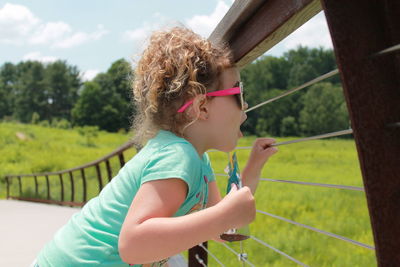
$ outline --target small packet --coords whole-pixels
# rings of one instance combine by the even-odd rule
[[[228,153],[229,161],[227,166],[224,171],[228,174],[229,177],[227,187],[227,192],[228,194],[231,189],[231,185],[232,183],[236,184],[236,185],[238,189],[242,187],[242,183],[238,164],[236,154],[236,152],[232,153]],[[220,238],[226,241],[232,242],[235,241],[240,241],[248,239],[250,236],[250,232],[249,227],[248,225],[238,229],[230,229],[221,235],[220,234]]]

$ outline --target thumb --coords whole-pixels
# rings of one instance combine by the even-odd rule
[[[236,192],[238,189],[236,184],[234,183],[232,183],[231,186],[231,191],[230,189],[229,194]]]

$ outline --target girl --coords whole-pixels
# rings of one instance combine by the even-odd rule
[[[219,240],[219,235],[231,228],[239,228],[248,224],[255,218],[255,203],[253,197],[263,165],[278,150],[269,146],[275,141],[267,138],[257,139],[253,146],[248,162],[242,173],[244,187],[239,190],[233,186],[231,192],[221,200],[206,151],[213,148],[227,153],[236,147],[238,139],[242,136],[240,125],[247,119],[244,110],[248,107],[244,100],[238,69],[233,64],[229,49],[212,44],[186,28],[174,28],[168,31],[154,33],[137,66],[133,89],[137,110],[134,126],[136,144],[146,144],[119,172],[117,176],[102,190],[98,197],[92,199],[62,228],[58,231],[53,240],[44,247],[36,260],[39,267],[56,266],[126,266],[150,263],[154,266],[163,266],[167,258],[209,239]]]

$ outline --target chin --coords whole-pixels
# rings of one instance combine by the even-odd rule
[[[237,142],[227,145],[219,147],[218,150],[223,151],[221,152],[225,152],[227,153],[232,151],[236,148],[237,144]]]

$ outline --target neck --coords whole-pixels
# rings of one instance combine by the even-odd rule
[[[202,158],[204,153],[210,148],[209,144],[207,144],[207,134],[200,129],[204,129],[204,127],[199,127],[195,122],[194,124],[189,126],[185,131],[184,137],[187,140],[194,146],[200,158]]]

